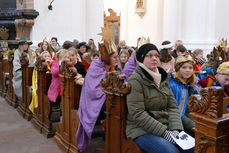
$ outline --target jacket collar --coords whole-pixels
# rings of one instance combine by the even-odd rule
[[[138,65],[136,68],[136,72],[140,75],[143,80],[143,83],[148,86],[153,85],[155,85],[153,77],[152,76],[151,77],[149,73]],[[162,79],[161,77],[161,84],[166,81],[168,81],[169,77],[169,76],[165,70],[159,67],[158,66],[158,70],[161,75]]]

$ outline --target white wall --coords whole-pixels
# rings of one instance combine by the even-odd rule
[[[151,42],[156,44],[159,47],[163,40],[169,40],[173,42],[178,39],[183,40],[185,46],[189,49],[193,49],[200,48],[205,50],[205,55],[211,51],[214,46],[220,37],[229,38],[229,20],[227,20],[228,12],[229,0],[222,0],[218,1],[214,0],[146,0],[146,12],[144,17],[140,18],[135,12],[135,5],[136,1],[126,0],[123,2],[124,8],[121,12],[121,39],[126,40],[127,44],[136,46],[136,42],[137,38],[141,36],[150,37]]]
[[[99,34],[101,30],[100,30],[103,25],[103,0],[64,0],[66,1],[58,0],[54,0],[53,5],[53,10],[48,10],[48,0],[34,0],[34,9],[39,12],[39,16],[35,19],[35,23],[32,30],[31,35],[31,39],[35,45],[44,39],[44,37],[50,38],[54,36],[57,37],[61,45],[66,39],[72,41],[75,39],[82,41],[86,41],[90,38],[94,38],[96,42],[100,41],[100,37],[96,36],[98,32]]]

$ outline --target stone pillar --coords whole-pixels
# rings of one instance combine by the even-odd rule
[[[16,40],[20,40],[21,38],[25,36],[29,38],[30,38],[30,34],[32,29],[32,27],[34,24],[34,19],[40,14],[35,10],[34,9],[34,0],[17,0],[17,11],[18,17],[15,21],[16,35]]]
[[[34,26],[34,21],[33,19],[29,19],[21,18],[23,19],[19,19],[15,20],[16,34],[16,40],[20,40],[21,38],[25,36],[29,38],[30,38],[30,34],[33,24]]]
[[[92,38],[96,41],[95,42],[100,42],[102,37],[97,34],[101,32],[101,27],[105,26],[104,25],[104,17],[103,19],[104,13],[103,0],[87,0],[86,3],[86,37],[86,41],[91,38]],[[96,44],[97,47],[97,43]]]
[[[211,51],[213,47],[216,42],[214,37],[215,31],[215,27],[216,23],[215,22],[215,18],[216,0],[210,0],[212,1],[204,0],[201,1],[197,0],[194,0],[190,1],[183,1],[182,4],[182,28],[181,30],[182,34],[182,38],[180,39],[184,40],[184,44],[186,45],[188,49],[192,49],[201,48],[205,50],[206,50],[205,55]]]
[[[164,0],[163,18],[163,41],[166,40],[172,41],[173,42],[178,39],[179,39],[179,22],[181,14],[180,16],[179,11],[179,0]]]

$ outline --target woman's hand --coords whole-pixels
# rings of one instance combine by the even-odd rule
[[[76,77],[75,75],[75,79],[77,80],[83,77],[82,76],[82,75],[78,73]]]

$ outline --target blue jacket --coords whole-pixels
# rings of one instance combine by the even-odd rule
[[[176,77],[175,79],[174,73],[170,73],[171,76],[169,80],[169,83],[173,93],[178,105],[181,115],[181,119],[183,119],[183,117],[184,117],[187,106],[187,102],[188,98],[190,95],[190,93],[194,91],[193,95],[194,94],[198,94],[198,89],[199,91],[198,87],[199,85],[195,83],[192,87],[189,82],[189,84],[184,84],[180,82]],[[191,90],[193,91],[190,91]],[[180,110],[181,109],[183,110]]]

